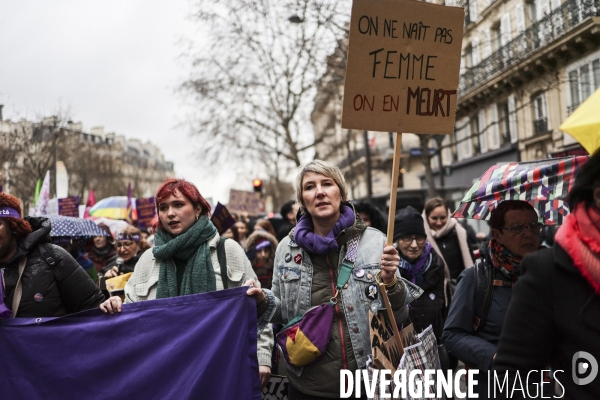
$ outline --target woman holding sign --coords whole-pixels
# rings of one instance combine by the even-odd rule
[[[272,311],[266,296],[272,294],[261,289],[256,276],[242,248],[233,240],[221,241],[217,230],[210,220],[210,206],[193,184],[182,179],[168,179],[157,191],[155,198],[159,218],[156,225],[155,246],[141,256],[131,277],[125,287],[125,303],[201,293],[245,285],[251,287],[247,293],[256,298],[259,330],[257,355],[262,388],[266,385],[270,378],[273,341],[272,331],[268,323]],[[100,305],[101,310],[113,314],[121,311],[121,298],[114,296]],[[218,248],[224,249],[225,260],[218,255]]]
[[[398,253],[393,246],[385,246],[386,238],[381,232],[365,225],[348,201],[348,190],[342,172],[334,165],[318,159],[301,166],[295,182],[295,192],[301,215],[296,226],[279,244],[275,257],[272,291],[275,296],[276,310],[272,322],[286,324],[302,315],[303,319],[314,318],[316,329],[305,332],[302,323],[285,327],[276,337],[288,366],[289,388],[289,399],[340,398],[340,369],[352,370],[365,369],[367,358],[371,353],[369,311],[375,311],[382,305],[377,283],[383,281],[398,325],[408,317],[408,305],[414,298],[414,286],[401,278],[398,271],[399,259]],[[286,337],[295,337],[295,343],[302,342],[319,350],[314,358],[298,349]]]

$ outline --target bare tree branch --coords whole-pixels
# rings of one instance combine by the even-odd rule
[[[198,138],[206,166],[237,157],[254,160],[269,160],[268,164],[261,161],[255,166],[278,183],[291,168],[311,158],[315,147],[323,138],[316,140],[310,118],[318,85],[327,67],[327,59],[347,32],[340,28],[349,20],[351,2],[347,0],[198,0],[194,17],[199,25],[206,28],[209,45],[198,50],[198,54],[188,54],[194,69],[191,78],[180,85],[182,92],[193,97],[197,112],[193,117],[192,136]],[[294,13],[304,22],[294,25],[287,20]],[[206,154],[213,151],[217,154]]]

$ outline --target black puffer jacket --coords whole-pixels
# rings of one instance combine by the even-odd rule
[[[423,279],[420,285],[424,292],[419,298],[410,304],[409,316],[416,332],[419,333],[432,324],[435,335],[440,342],[444,323],[444,316],[443,312],[444,302],[444,282],[445,274],[443,262],[434,249],[431,250],[432,259],[430,265],[423,274]],[[410,280],[410,278],[404,274],[404,270],[400,267],[400,271],[403,277]]]
[[[72,257],[68,252],[58,246],[50,244],[49,234],[51,229],[50,219],[41,217],[24,218],[32,225],[33,232],[19,242],[16,255],[0,268],[4,268],[4,276],[6,288],[6,305],[12,309],[13,298],[18,277],[18,265],[20,260],[26,256],[27,260],[21,280],[22,286],[22,295],[18,311],[17,317],[55,317],[97,307],[104,300],[104,296],[85,271]],[[39,246],[42,242],[50,252],[51,257],[56,261],[53,267],[40,254]]]

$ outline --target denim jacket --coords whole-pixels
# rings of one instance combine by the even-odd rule
[[[359,368],[365,368],[367,359],[371,352],[369,321],[369,310],[376,312],[380,308],[385,308],[382,304],[379,296],[373,301],[366,296],[366,288],[375,283],[375,275],[380,269],[379,264],[386,238],[380,231],[368,227],[361,235],[355,263],[346,288],[342,290],[338,300],[346,310],[348,305],[354,306],[346,315],[352,348],[357,360]],[[288,235],[280,242],[275,256],[272,291],[276,302],[276,310],[271,322],[286,324],[295,317],[304,313],[311,308],[311,291],[313,272],[313,267],[308,253],[298,246]],[[397,270],[398,284],[404,285],[406,295],[401,305],[393,304],[395,310],[404,308],[415,299],[419,297],[422,291],[419,287],[403,279]],[[340,250],[338,272],[345,256],[347,249],[345,243]],[[299,376],[304,368],[295,368],[287,364],[287,368]],[[361,268],[364,272],[356,273]]]

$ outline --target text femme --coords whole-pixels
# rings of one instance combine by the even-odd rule
[[[430,55],[426,56],[422,54],[419,56],[410,53],[404,54],[391,50],[387,50],[385,60],[385,65],[383,69],[383,78],[388,79],[403,79],[403,66],[405,73],[405,80],[415,80],[415,70],[418,74],[416,79],[423,79],[423,74],[425,80],[436,80],[431,75],[430,69],[436,67],[433,63],[437,56]],[[369,53],[373,58],[373,64],[372,77],[376,78],[377,65],[382,64],[381,56],[378,61],[378,54],[385,50],[382,48]],[[395,63],[398,67],[393,67]]]

